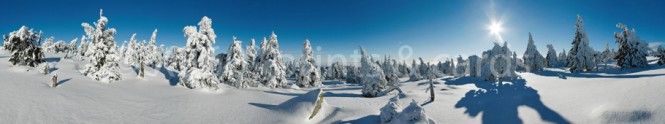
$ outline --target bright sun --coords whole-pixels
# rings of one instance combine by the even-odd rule
[[[501,32],[503,30],[500,24],[494,23],[492,24],[488,27],[491,32],[495,34],[497,34]]]

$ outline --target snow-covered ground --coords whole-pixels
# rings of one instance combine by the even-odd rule
[[[379,123],[379,111],[395,94],[374,98],[361,97],[361,86],[354,84],[345,84],[331,80],[325,81],[323,88],[324,102],[320,112],[312,119],[308,119],[316,97],[312,91],[316,89],[280,89],[260,88],[238,89],[227,86],[216,92],[189,89],[175,85],[174,81],[168,79],[178,75],[164,69],[147,69],[145,78],[140,78],[131,66],[121,65],[123,80],[109,84],[98,82],[82,75],[76,70],[81,70],[85,63],[77,60],[61,59],[61,55],[47,54],[46,60],[53,68],[50,75],[41,75],[38,68],[30,68],[22,66],[13,66],[8,62],[9,54],[5,51],[0,51],[0,123],[232,123],[236,124],[261,123]],[[512,81],[505,81],[498,85],[494,85],[471,78],[458,78],[446,77],[435,80],[436,101],[423,106],[428,117],[439,123],[614,123],[665,123],[665,115],[665,86],[665,66],[652,65],[648,68],[620,70],[614,69],[600,73],[588,73],[574,74],[566,73],[561,69],[551,68],[535,73],[518,73],[523,78]],[[400,97],[399,105],[406,107],[412,99],[422,103],[429,98],[427,81],[404,82],[408,79],[403,78],[400,86],[404,92]],[[58,84],[56,88],[50,87],[51,74],[58,74]]]

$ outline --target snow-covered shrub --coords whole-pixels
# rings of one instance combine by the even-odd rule
[[[66,41],[61,40],[57,41],[55,44],[54,43],[52,47],[55,53],[59,53],[66,52],[68,49],[67,43],[66,45],[65,42]]]
[[[86,76],[93,78],[95,80],[104,82],[109,83],[113,81],[121,80],[121,76],[119,66],[117,62],[120,60],[117,51],[118,53],[117,47],[115,43],[114,35],[117,31],[113,28],[107,28],[108,19],[102,15],[102,11],[100,9],[100,19],[95,23],[95,27],[93,27],[87,23],[82,23],[87,36],[90,39],[91,43],[88,48],[86,55],[89,59],[87,63],[83,72]]]
[[[212,28],[212,21],[209,17],[204,16],[198,24],[199,28],[197,32],[197,26],[187,26],[182,30],[187,38],[187,43],[181,54],[183,56],[184,56],[181,63],[182,69],[179,75],[179,80],[178,85],[193,89],[203,88],[208,89],[218,89],[219,80],[213,72],[215,68],[216,62],[213,56],[214,52],[213,46],[216,40],[216,36],[214,31]]]
[[[304,42],[303,46],[304,48],[302,54],[303,54],[301,59],[300,60],[300,64],[296,82],[298,86],[303,87],[318,87],[322,85],[321,80],[321,75],[319,70],[317,66],[316,67],[316,62],[313,56],[312,49],[310,45],[310,42],[307,38]]]
[[[404,120],[402,121],[405,121],[409,123],[416,123],[423,124],[429,123],[428,117],[427,117],[423,108],[415,100],[411,100],[413,101],[407,107],[402,110],[401,114]]]
[[[548,67],[554,67],[558,66],[559,61],[558,60],[556,52],[553,47],[552,44],[548,44],[547,46],[548,50],[547,54],[545,58],[545,65]]]
[[[31,67],[35,67],[44,61],[42,58],[44,55],[41,48],[39,46],[38,42],[41,40],[42,34],[41,32],[38,34],[31,29],[23,25],[19,30],[11,32],[8,37],[3,37],[5,49],[11,52],[11,56],[8,61],[15,65],[26,65]]]
[[[573,45],[567,56],[567,66],[570,67],[570,72],[589,71],[595,67],[593,60],[593,54],[594,50],[589,46],[589,40],[584,28],[583,27],[583,22],[582,18],[578,14],[578,19],[575,25],[576,29],[575,35],[572,44]]]
[[[383,71],[376,63],[372,62],[372,58],[366,53],[364,48],[360,47],[362,57],[361,60],[360,74],[361,80],[360,80],[363,87],[362,91],[362,95],[366,97],[375,97],[383,95],[382,91],[385,87],[387,83]]]
[[[524,54],[523,55],[524,65],[527,66],[527,71],[529,71],[531,72],[543,70],[543,69],[545,66],[545,60],[543,56],[539,53],[534,43],[531,33],[529,33],[529,36],[527,48]]]
[[[635,28],[631,30],[625,25],[620,23],[616,26],[623,31],[620,33],[615,32],[615,42],[619,45],[618,52],[615,59],[617,60],[617,65],[623,68],[644,67],[648,66],[646,57],[648,54],[648,44],[644,42],[641,42],[640,38],[636,34]]]
[[[242,52],[242,50],[241,41],[238,41],[235,36],[233,38],[234,42],[232,43],[227,52],[226,61],[227,62],[223,67],[222,69],[224,70],[220,76],[220,79],[224,82],[232,86],[239,88],[245,88],[249,86],[245,80],[244,78],[245,74],[244,74],[247,70],[248,69],[248,65],[244,59]]]
[[[396,96],[392,97],[388,103],[380,109],[380,114],[381,122],[384,123],[388,123],[392,121],[393,119],[397,119],[399,114],[398,110],[401,109],[401,108],[398,102],[399,102],[399,95],[394,95]]]

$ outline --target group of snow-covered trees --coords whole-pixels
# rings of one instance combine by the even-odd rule
[[[80,39],[76,38],[69,43],[60,40],[54,43],[55,38],[51,37],[42,42],[42,32],[38,33],[24,26],[4,37],[3,49],[13,52],[9,62],[16,65],[26,65],[34,67],[43,62],[44,52],[66,53],[65,59],[77,56],[82,60],[87,59],[87,63],[82,73],[87,76],[102,82],[110,82],[122,80],[118,61],[142,69],[145,67],[156,68],[169,68],[178,72],[178,85],[193,89],[197,88],[216,89],[222,83],[239,88],[263,86],[274,88],[289,87],[286,78],[290,77],[296,80],[290,87],[318,87],[322,85],[322,81],[327,79],[342,80],[348,83],[358,83],[363,85],[362,96],[373,97],[383,95],[402,78],[408,77],[410,81],[437,78],[447,75],[477,77],[484,80],[514,79],[517,75],[515,71],[539,71],[546,67],[568,67],[571,72],[583,72],[597,70],[599,64],[615,62],[619,67],[647,67],[648,44],[640,40],[635,31],[622,24],[616,26],[623,31],[615,33],[615,40],[619,47],[618,51],[611,50],[608,43],[603,51],[596,51],[589,46],[589,39],[583,27],[583,20],[579,15],[575,26],[576,30],[570,50],[557,53],[551,43],[546,46],[548,50],[545,57],[538,51],[530,32],[526,50],[520,58],[504,44],[495,43],[493,48],[484,52],[480,55],[471,55],[466,58],[448,59],[434,63],[427,63],[421,58],[408,64],[404,61],[399,62],[386,56],[382,62],[374,59],[361,47],[362,58],[359,66],[346,65],[336,62],[328,66],[319,66],[314,57],[310,41],[306,38],[303,44],[302,56],[299,60],[283,61],[277,37],[273,31],[269,38],[264,37],[257,49],[254,38],[243,50],[242,43],[235,36],[226,53],[215,56],[215,49],[213,49],[217,36],[212,28],[212,20],[204,16],[197,26],[187,26],[182,30],[187,38],[186,46],[181,48],[173,46],[171,50],[165,50],[163,45],[158,46],[156,42],[157,29],[154,30],[149,41],[139,42],[134,34],[118,48],[114,36],[116,29],[107,27],[108,19],[100,12],[100,17],[94,25],[82,23],[85,33]],[[665,51],[660,48],[654,54],[660,58],[659,64],[665,63]]]

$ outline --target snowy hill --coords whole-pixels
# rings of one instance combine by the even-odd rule
[[[138,77],[137,71],[127,65],[120,64],[123,80],[109,84],[99,82],[84,76],[79,71],[85,63],[77,60],[63,59],[61,54],[47,54],[46,59],[51,66],[51,74],[45,75],[39,73],[39,67],[12,66],[8,61],[9,56],[6,51],[0,51],[0,123],[244,123],[380,123],[379,108],[385,105],[394,94],[373,98],[361,97],[361,86],[354,84],[344,84],[337,81],[328,80],[324,81],[323,92],[324,99],[321,110],[312,120],[308,119],[316,101],[316,89],[311,88],[295,89],[284,89],[258,88],[238,89],[223,85],[220,91],[191,90],[176,85],[172,78],[178,75],[171,73],[170,69],[147,69],[145,78]],[[498,86],[472,78],[460,78],[446,77],[435,80],[436,101],[423,106],[428,117],[439,123],[623,123],[665,123],[665,92],[659,91],[665,88],[665,66],[656,66],[652,60],[648,68],[605,71],[601,73],[581,73],[575,74],[565,73],[562,69],[550,68],[534,73],[518,73],[523,78],[511,81],[504,81]],[[408,82],[402,77],[400,87],[405,93],[400,94],[400,104],[405,107],[412,99],[422,103],[430,98],[427,92],[428,83],[424,80]],[[56,88],[50,87],[51,75],[58,74],[58,84]]]

